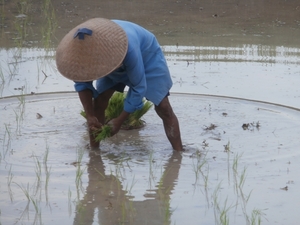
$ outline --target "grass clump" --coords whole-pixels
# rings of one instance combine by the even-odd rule
[[[143,100],[144,106],[139,110],[137,110],[129,115],[128,119],[124,121],[123,126],[122,124],[122,129],[133,129],[142,127],[144,125],[144,121],[141,120],[142,116],[146,114],[152,106],[152,105],[153,104],[145,99]],[[109,101],[108,107],[107,108],[105,112],[105,117],[106,123],[114,118],[118,117],[123,110],[124,106],[124,101],[126,97],[126,94],[117,92],[112,97]]]
[[[145,123],[144,122],[141,118],[147,113],[152,106],[153,104],[145,99],[143,100],[144,106],[139,110],[137,110],[129,115],[130,116],[126,119],[122,125],[121,129],[129,130],[143,127]],[[119,116],[120,115],[124,108],[124,101],[126,97],[126,93],[122,93],[116,92],[111,98],[109,101],[108,106],[105,111],[105,124],[106,124],[113,119]],[[110,136],[111,131],[111,127],[108,125],[104,125],[99,131],[95,133],[95,140],[98,141],[104,140],[106,138]],[[81,115],[86,118],[86,113],[83,111],[81,111]]]
[[[126,94],[122,93],[116,93],[110,98],[108,106],[105,111],[105,124],[106,124],[111,120],[119,116],[123,110],[124,106],[124,101],[126,97]],[[141,119],[149,110],[152,106],[153,104],[150,102],[144,99],[143,101],[144,105],[140,110],[137,110],[129,115],[129,117],[125,121],[122,126],[122,129],[133,129],[142,127],[144,125],[144,121]],[[82,116],[86,118],[86,113],[83,111],[79,112]]]
[[[111,126],[107,125],[105,125],[99,130],[101,131],[96,132],[95,135],[95,141],[98,142],[99,142],[111,136],[111,130],[112,130]]]

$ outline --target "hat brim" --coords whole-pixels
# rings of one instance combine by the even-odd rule
[[[95,80],[107,75],[121,65],[127,52],[128,44],[127,36],[124,30],[116,23],[110,20],[102,18],[93,18],[73,28],[62,40],[58,46],[56,52],[56,62],[58,70],[62,75],[71,80],[76,81],[83,82]],[[74,34],[81,28],[86,28],[92,30],[92,35],[84,35],[84,39],[74,38]]]

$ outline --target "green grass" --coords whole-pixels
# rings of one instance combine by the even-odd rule
[[[1,159],[0,161],[5,158],[8,152],[11,147],[11,142],[12,138],[10,126],[9,124],[4,123],[5,129],[5,131],[3,141],[3,151],[0,158]]]
[[[110,100],[107,108],[105,112],[106,121],[110,121],[114,118],[118,117],[123,110],[124,106],[124,101],[126,97],[126,94],[122,93],[115,93]],[[128,119],[124,122],[123,127],[123,129],[132,129],[141,127],[143,125],[143,121],[141,120],[142,116],[146,114],[152,106],[152,103],[144,99],[143,101],[144,105],[140,110],[137,110],[129,115]]]
[[[105,111],[105,124],[106,124],[113,119],[119,116],[123,110],[124,108],[124,101],[126,97],[126,94],[117,92],[113,95],[109,101],[108,107]],[[144,125],[144,121],[141,118],[149,111],[153,104],[150,102],[144,99],[143,101],[144,105],[140,110],[137,110],[129,115],[128,119],[123,123],[121,128],[126,130],[138,128],[142,127]],[[101,141],[105,139],[110,136],[111,131],[111,127],[108,126],[110,125],[104,125],[101,130],[95,133],[95,140],[97,141]],[[79,113],[84,117],[86,118],[86,114],[83,110]]]
[[[46,203],[48,203],[48,189],[49,181],[51,173],[51,165],[49,168],[48,163],[49,149],[49,145],[46,139],[46,148],[45,153],[43,158],[43,162],[45,175],[45,183],[44,187],[45,189],[45,193]]]
[[[82,184],[82,176],[84,173],[86,169],[86,167],[82,168],[82,160],[85,152],[84,149],[79,149],[78,147],[77,151],[77,155],[76,168],[76,174],[75,181],[77,193],[77,198],[80,199],[80,193],[84,193],[83,187]]]
[[[42,12],[43,22],[44,26],[43,26],[41,31],[42,33],[42,38],[43,46],[46,51],[46,53],[50,50],[52,50],[52,46],[53,46],[51,39],[53,37],[55,30],[57,27],[57,22],[56,17],[55,10],[52,4],[51,0],[44,0],[42,4]]]
[[[13,193],[11,187],[12,180],[14,176],[12,172],[12,166],[11,164],[10,169],[8,175],[7,182],[8,190],[11,202],[13,202]]]
[[[104,125],[97,133],[96,131],[95,137],[95,141],[99,142],[100,141],[104,140],[109,137],[111,136],[111,132],[112,128],[108,125]]]

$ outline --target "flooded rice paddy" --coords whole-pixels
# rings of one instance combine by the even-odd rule
[[[300,73],[299,68],[300,48],[294,38],[300,32],[297,1],[277,1],[272,4],[267,1],[227,1],[179,2],[155,1],[155,3],[135,1],[100,4],[88,0],[83,6],[79,1],[51,2],[20,1],[16,4],[6,0],[1,3],[0,92],[0,224],[199,224],[203,225],[220,224],[298,224],[300,220],[298,209],[300,200],[299,187],[300,155],[299,151],[300,123]],[[101,143],[101,151],[91,151],[88,147],[88,137],[84,119],[80,114],[82,107],[71,82],[58,74],[54,60],[56,44],[65,33],[87,17],[99,16],[99,11],[106,17],[132,20],[145,26],[157,35],[162,44],[174,84],[171,90],[170,101],[179,120],[185,153],[174,152],[166,138],[161,121],[152,109],[143,117],[147,125],[142,129],[123,131]]]

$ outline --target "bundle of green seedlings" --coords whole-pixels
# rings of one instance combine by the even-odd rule
[[[108,107],[106,108],[105,113],[105,124],[99,131],[95,133],[95,140],[97,141],[101,141],[105,139],[110,136],[111,132],[111,128],[107,123],[120,115],[124,108],[124,101],[126,97],[126,95],[127,94],[118,92],[113,95],[109,101]],[[144,122],[141,118],[142,118],[142,116],[146,114],[152,106],[153,104],[145,99],[143,100],[144,106],[139,110],[137,110],[129,115],[129,116],[124,122],[121,128],[126,130],[135,129],[143,127],[145,123]],[[81,111],[81,115],[86,118],[86,115],[84,111]]]

